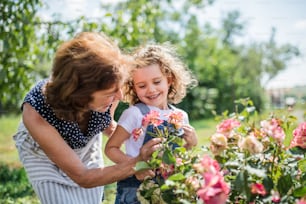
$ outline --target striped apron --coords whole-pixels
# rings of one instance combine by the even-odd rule
[[[13,136],[18,150],[20,160],[24,167],[35,192],[40,200],[42,204],[101,204],[102,200],[104,187],[103,186],[91,188],[82,188],[72,180],[60,169],[52,162],[33,139],[22,122],[21,122],[18,128],[18,132]],[[74,149],[75,152],[79,157],[84,165],[88,168],[94,168],[103,167],[102,146],[102,134],[95,135],[84,148]]]

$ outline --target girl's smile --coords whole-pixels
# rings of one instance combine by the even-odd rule
[[[168,95],[168,91],[170,86],[170,80],[162,73],[158,64],[154,64],[138,69],[134,71],[132,76],[133,80],[134,88],[139,100],[148,105],[159,107],[161,109],[167,109],[168,107],[168,103],[167,99]]]

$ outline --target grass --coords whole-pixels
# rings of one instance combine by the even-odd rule
[[[0,161],[10,165],[13,166],[18,166],[20,167],[21,165],[19,161],[18,154],[13,140],[13,136],[17,130],[18,125],[20,120],[20,116],[12,115],[8,115],[10,116],[1,116],[0,119],[0,125],[1,129],[0,134]]]
[[[23,169],[18,157],[17,149],[13,140],[13,136],[17,130],[20,119],[20,116],[12,115],[6,116],[0,116],[0,128],[1,126],[0,135],[0,163],[3,163],[10,167],[11,171],[13,172],[17,169]],[[216,124],[216,122],[212,120],[199,120],[191,123],[196,130],[198,135],[199,145],[207,144],[209,137],[213,132]],[[28,194],[15,198],[8,198],[4,200],[0,198],[0,203],[29,203],[34,204],[39,203],[35,195],[33,194]],[[114,203],[115,196],[116,192],[116,183],[105,186],[105,195],[103,204],[110,204]],[[109,159],[105,157],[105,166],[114,164]],[[17,185],[21,185],[14,181],[11,173],[7,173],[9,177],[11,176],[10,180]],[[103,138],[104,142],[103,145],[105,145],[106,137]],[[7,182],[6,184],[11,183]],[[1,185],[0,190],[1,192]],[[6,186],[3,187],[7,188]]]

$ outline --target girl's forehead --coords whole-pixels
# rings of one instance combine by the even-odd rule
[[[148,65],[140,67],[134,70],[133,73],[148,72],[152,72],[161,73],[162,71],[161,72],[161,67],[157,64],[150,64],[152,65]]]
[[[132,79],[134,82],[137,81],[150,80],[148,79],[160,78],[166,76],[161,72],[161,68],[160,70],[159,65],[155,65],[151,66],[147,66],[140,69],[135,70],[132,75]]]

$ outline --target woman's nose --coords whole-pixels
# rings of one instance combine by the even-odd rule
[[[122,89],[119,89],[116,94],[115,97],[116,100],[122,100],[123,98],[123,96]]]

